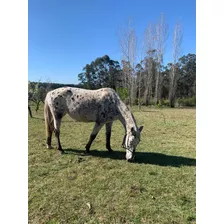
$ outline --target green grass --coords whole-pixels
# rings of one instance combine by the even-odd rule
[[[45,146],[45,131],[42,106],[36,115],[33,109],[33,118],[28,118],[29,130],[29,156],[28,160],[29,164],[29,196],[28,200],[29,216],[29,223],[46,223],[50,224],[63,223],[152,223],[164,224],[196,223],[196,178],[195,174],[196,164],[195,138],[196,134],[195,125],[195,109],[160,109],[158,113],[146,108],[142,108],[152,112],[139,112],[135,107],[132,110],[139,126],[144,125],[141,137],[141,142],[137,148],[135,163],[128,163],[125,159],[125,151],[121,147],[124,131],[120,121],[115,121],[112,130],[111,145],[115,152],[110,155],[105,148],[105,128],[102,129],[92,145],[90,155],[84,156],[85,147],[94,124],[90,123],[79,123],[66,116],[62,119],[61,132],[61,145],[68,154],[60,155],[56,149],[48,150]],[[56,146],[56,140],[53,136],[53,146]],[[165,117],[165,123],[163,117],[161,111]]]

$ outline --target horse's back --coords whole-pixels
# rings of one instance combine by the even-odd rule
[[[104,96],[106,94],[112,94],[117,93],[111,88],[102,88],[94,90],[85,89],[81,88],[71,87],[61,87],[56,89],[55,89],[48,92],[47,95],[48,97],[49,95],[54,96],[52,95],[56,96],[61,94],[65,96],[68,93],[79,94],[83,95],[84,94],[89,95],[93,95],[97,94],[99,96]]]
[[[46,99],[47,102],[55,113],[60,114],[64,114],[68,113],[72,118],[78,121],[90,122],[102,120],[102,115],[106,121],[107,115],[110,116],[110,120],[116,114],[118,114],[116,107],[117,103],[116,103],[118,98],[116,93],[113,89],[109,88],[103,88],[96,90],[89,90],[78,88],[67,87],[63,87],[51,91],[47,94]]]

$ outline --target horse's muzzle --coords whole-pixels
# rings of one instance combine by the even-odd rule
[[[135,156],[131,157],[133,158],[127,159],[125,159],[129,162],[134,162]]]

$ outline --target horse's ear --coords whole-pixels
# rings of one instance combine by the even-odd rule
[[[139,129],[140,133],[143,129],[143,126],[140,126]]]

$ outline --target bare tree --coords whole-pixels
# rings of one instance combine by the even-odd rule
[[[155,94],[154,98],[155,104],[158,104],[159,100],[161,97],[161,69],[163,62],[163,58],[165,50],[167,38],[168,36],[168,26],[165,20],[165,18],[164,13],[162,13],[159,21],[155,26],[155,31],[154,29],[155,35],[155,40],[154,38],[155,44],[156,53],[157,67],[156,77],[155,90]]]
[[[137,86],[138,90],[138,108],[140,111],[141,107],[142,101],[141,103],[142,91],[143,86],[142,84],[143,78],[142,73],[144,72],[143,65],[143,60],[140,60],[140,63],[136,65],[136,69],[138,70],[137,75],[138,73],[137,82],[138,82]]]
[[[120,28],[117,34],[122,54],[122,59],[123,57],[122,64],[123,66],[124,84],[125,87],[128,88],[130,105],[132,105],[133,102],[136,95],[136,88],[135,71],[136,55],[137,43],[137,39],[136,35],[135,30],[132,26],[131,20],[129,18],[127,28]]]
[[[154,51],[149,51],[146,58],[145,59],[145,78],[144,85],[145,83],[144,99],[145,105],[149,105],[152,103],[153,87],[155,86],[155,82],[156,68],[157,70],[156,66],[157,66],[154,55],[155,54]]]
[[[139,54],[138,53],[139,57],[139,59],[138,57],[139,62],[136,66],[137,81],[138,97],[138,108],[139,110],[141,109],[142,99],[141,101],[142,96],[142,92],[144,88],[144,78],[143,73],[144,75],[144,70],[143,66],[144,62],[143,58],[144,58],[146,44],[144,40],[143,39]]]
[[[144,62],[145,69],[144,84],[144,101],[145,105],[149,105],[151,102],[152,88],[153,82],[152,84],[153,78],[153,76],[155,72],[155,51],[156,53],[155,47],[156,49],[155,42],[155,36],[154,27],[151,25],[153,24],[149,24],[145,32],[145,40],[144,38],[146,55]]]
[[[170,72],[170,77],[169,96],[169,102],[171,107],[174,107],[175,101],[176,91],[177,87],[178,73],[178,68],[177,63],[179,56],[180,58],[181,50],[181,46],[183,37],[183,33],[181,24],[178,22],[177,22],[174,28],[173,38],[172,49],[172,57],[173,61],[171,65],[169,66],[171,67]]]

